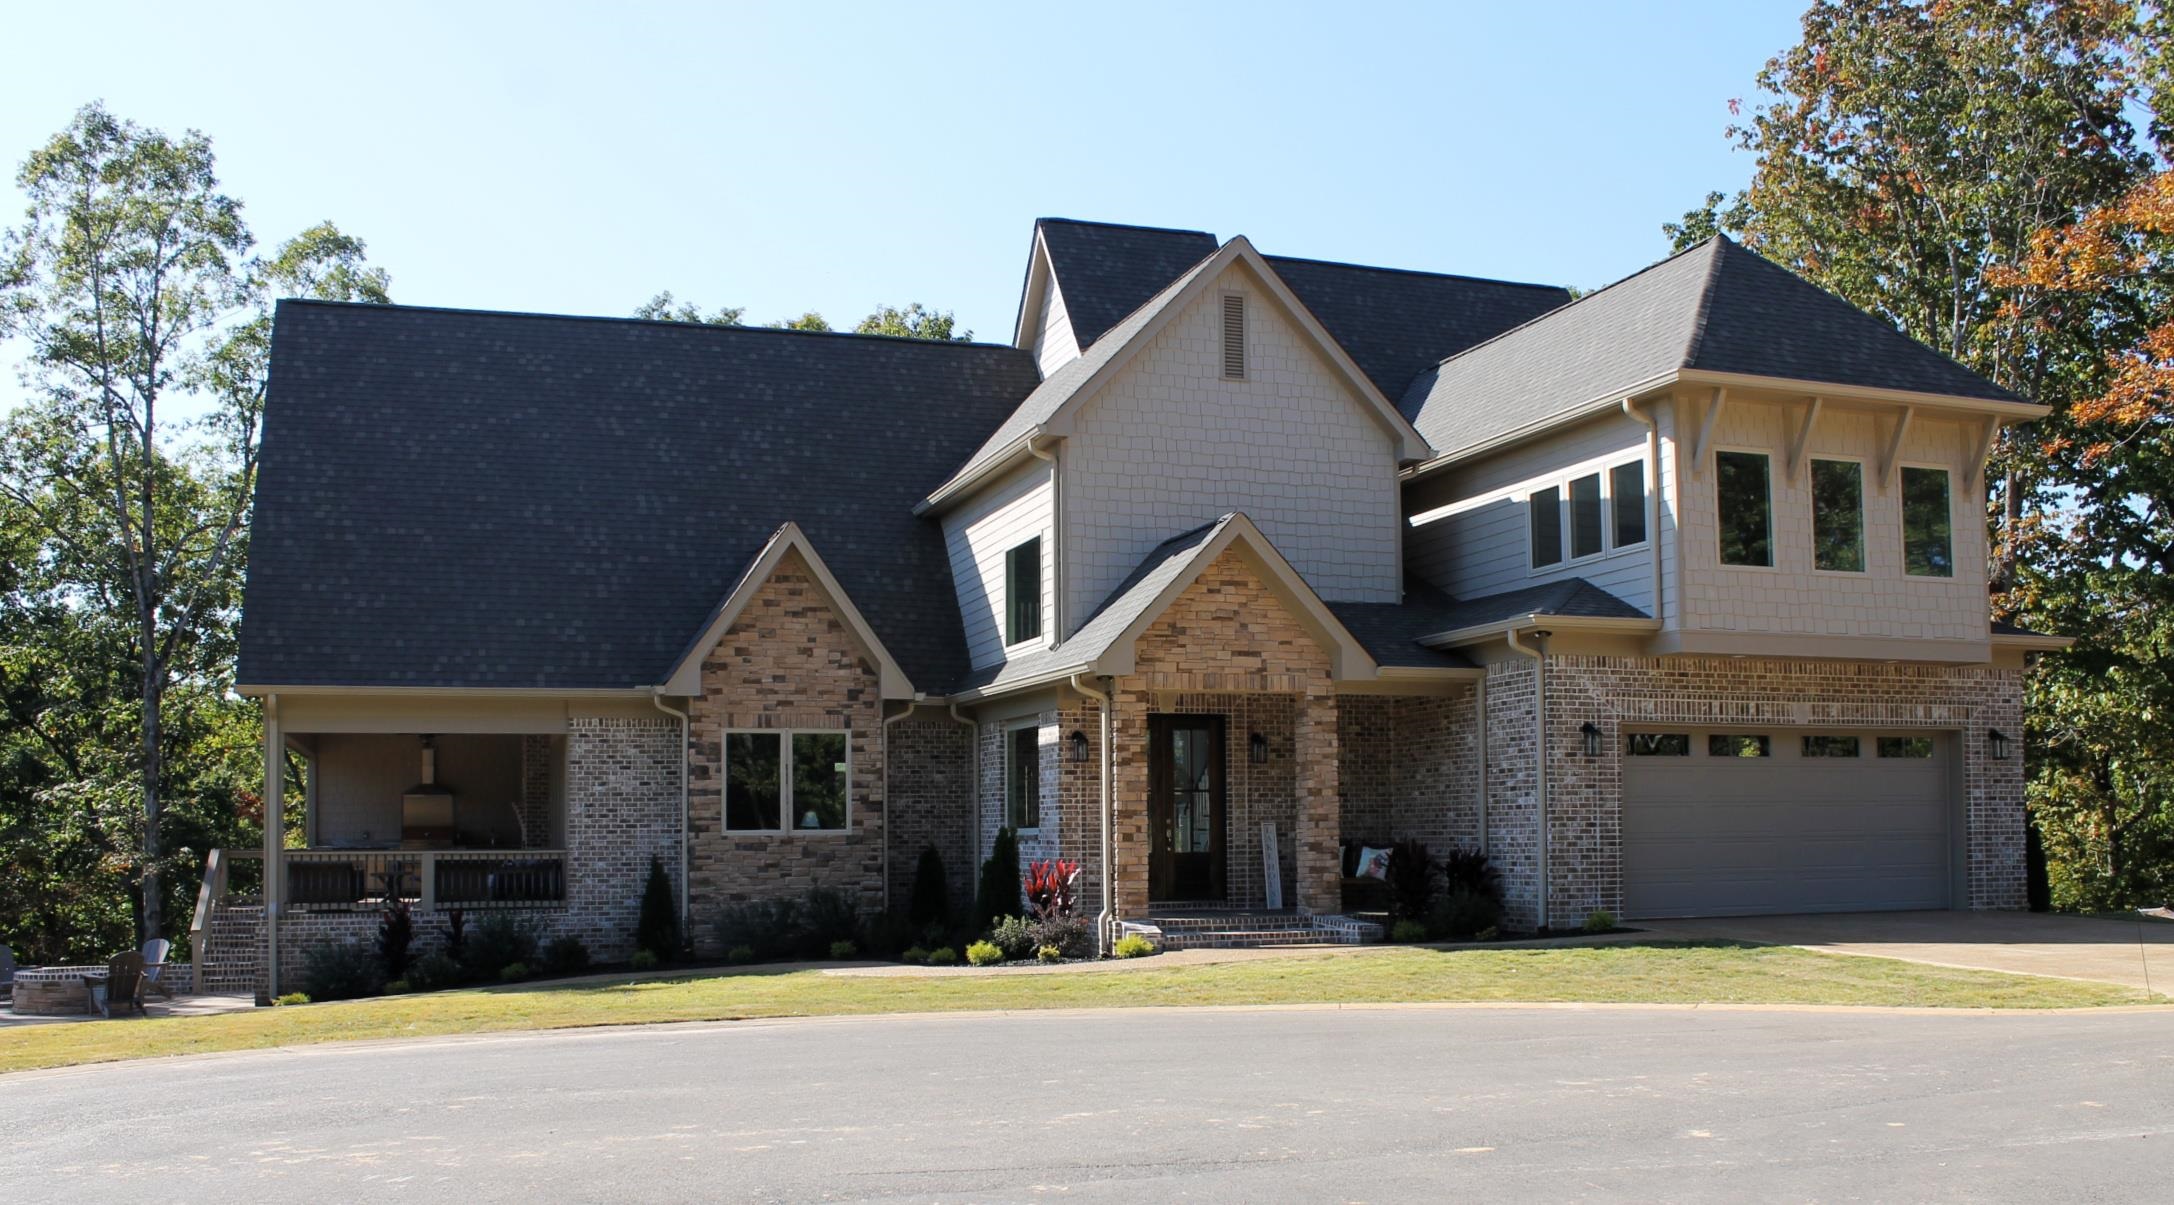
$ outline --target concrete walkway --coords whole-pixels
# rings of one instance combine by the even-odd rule
[[[1961,912],[1927,911],[1636,921],[1651,937],[1742,941],[1796,946],[1823,952],[1885,957],[1938,965],[2114,983],[2139,990],[2174,996],[2174,922],[2141,917],[2135,921],[2017,912]]]

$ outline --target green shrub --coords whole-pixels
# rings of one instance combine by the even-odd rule
[[[407,994],[412,990],[407,980],[401,979],[387,983],[384,990],[384,994],[391,995]]]
[[[1438,868],[1425,843],[1415,839],[1405,839],[1393,843],[1387,876],[1387,887],[1390,895],[1392,914],[1400,920],[1418,921],[1427,915],[1435,899]]]
[[[1008,827],[999,827],[989,856],[982,864],[978,883],[973,921],[976,928],[985,932],[1003,918],[1024,914],[1022,889],[1016,833]]]
[[[1429,914],[1427,926],[1432,936],[1441,940],[1467,940],[1482,931],[1498,925],[1501,917],[1501,906],[1496,899],[1466,887],[1460,887],[1438,901]]]
[[[537,951],[537,929],[533,922],[524,917],[504,912],[492,912],[484,915],[468,932],[463,951],[463,969],[471,979],[486,982],[497,980],[506,967],[515,963],[533,964]]]
[[[751,901],[729,905],[720,911],[715,929],[719,945],[728,949],[744,947],[752,951],[750,961],[768,961],[792,956],[799,948],[806,929],[800,902],[791,898]]]
[[[1033,947],[1053,946],[1059,949],[1061,956],[1067,958],[1087,958],[1093,954],[1093,932],[1089,921],[1079,917],[1052,917],[1031,922],[1028,927],[1028,936]]]
[[[832,960],[847,960],[855,958],[859,952],[857,943],[849,939],[833,941],[828,949]]]
[[[444,952],[432,952],[415,959],[410,965],[405,980],[411,992],[431,992],[444,990],[458,986],[465,980],[461,965]]]
[[[501,982],[509,983],[518,982],[528,978],[531,973],[529,965],[523,962],[516,962],[506,965],[500,972],[499,978]]]
[[[1391,930],[1390,937],[1393,942],[1407,944],[1427,941],[1429,934],[1429,929],[1426,923],[1410,919],[1400,919],[1395,922]]]
[[[902,949],[917,943],[922,926],[914,925],[906,914],[894,911],[871,916],[864,922],[858,943],[866,956],[884,958],[895,957]]]
[[[630,967],[636,971],[647,971],[655,969],[659,964],[659,960],[655,953],[646,949],[636,949],[630,959]]]
[[[931,966],[947,966],[956,964],[959,960],[958,951],[947,946],[932,950],[927,957],[927,964]]]
[[[670,882],[659,859],[653,855],[641,900],[634,942],[635,949],[649,951],[662,961],[670,961],[678,955],[681,945],[676,907]]]
[[[1111,953],[1120,958],[1133,958],[1151,955],[1156,952],[1154,944],[1142,934],[1132,933],[1124,936],[1115,943]]]
[[[972,966],[983,967],[1002,963],[1006,958],[1004,950],[998,946],[988,941],[977,941],[966,948],[966,959]]]
[[[1490,942],[1498,940],[1501,935],[1499,929],[1491,925],[1473,934],[1474,940],[1482,942]]]
[[[1583,923],[1584,931],[1591,934],[1606,933],[1617,927],[1617,917],[1607,909],[1596,909],[1590,912]]]
[[[305,1005],[311,1003],[311,998],[306,992],[290,992],[277,997],[273,1001],[274,1006],[284,1006]]]
[[[403,978],[408,966],[414,933],[412,914],[409,904],[405,899],[395,898],[383,908],[378,933],[378,949],[386,978],[396,981]]]
[[[924,947],[916,945],[905,950],[899,957],[902,962],[910,964],[926,964],[930,959],[930,951]]]
[[[1493,901],[1499,906],[1503,899],[1500,873],[1485,851],[1454,849],[1440,861],[1446,895],[1453,896],[1461,891],[1473,893]]]
[[[999,920],[987,933],[986,940],[1001,950],[1006,958],[1016,959],[1029,957],[1038,943],[1033,938],[1030,922],[1019,916],[1007,916]]]
[[[819,886],[809,889],[801,903],[802,931],[792,951],[796,956],[809,959],[819,958],[840,942],[856,942],[863,928],[858,896],[836,889]]]
[[[753,948],[745,944],[732,947],[726,953],[726,960],[729,964],[742,965],[754,962],[757,957]]]
[[[569,934],[557,937],[545,945],[540,957],[540,967],[545,974],[556,976],[577,974],[587,969],[590,962],[590,953],[578,937]]]
[[[378,995],[386,982],[382,962],[377,951],[352,942],[315,945],[305,954],[300,978],[302,991],[313,1001],[343,1000]]]
[[[917,861],[914,883],[907,915],[915,928],[925,928],[931,925],[949,925],[951,908],[947,871],[939,850],[932,844],[924,846]]]
[[[1036,958],[1043,963],[1056,963],[1062,961],[1065,956],[1062,950],[1057,945],[1041,945],[1036,951]]]

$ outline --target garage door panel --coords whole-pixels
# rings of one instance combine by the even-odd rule
[[[1621,825],[1627,916],[1714,915],[1946,907],[1952,841],[1949,830],[1947,742],[1935,759],[1885,759],[1874,756],[1877,734],[1861,734],[1862,757],[1804,758],[1796,733],[1772,733],[1772,757],[1756,758],[1703,756],[1707,733],[1693,734],[1693,757],[1625,757]]]

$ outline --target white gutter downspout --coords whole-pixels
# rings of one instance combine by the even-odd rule
[[[948,704],[950,717],[968,727],[970,779],[968,792],[971,803],[968,816],[970,842],[974,851],[973,865],[967,868],[971,876],[977,876],[983,856],[981,845],[982,819],[982,787],[979,769],[981,742],[978,721],[960,712],[958,703]],[[971,877],[969,881],[978,883],[978,877]]]
[[[1663,565],[1660,547],[1659,509],[1661,484],[1660,465],[1660,440],[1657,421],[1651,414],[1640,411],[1632,398],[1626,396],[1621,403],[1624,413],[1647,428],[1649,482],[1646,501],[1646,525],[1652,565],[1652,617],[1665,623],[1663,604]]]
[[[1542,630],[1533,631],[1535,646],[1529,647],[1520,642],[1518,633],[1514,628],[1504,630],[1510,650],[1535,660],[1536,783],[1538,812],[1538,857],[1537,928],[1544,932],[1549,927],[1550,865],[1549,849],[1550,841],[1548,774],[1548,741],[1545,642],[1552,633]]]
[[[1097,917],[1096,938],[1098,956],[1105,952],[1114,920],[1114,876],[1112,863],[1113,797],[1111,777],[1113,770],[1113,719],[1110,693],[1086,685],[1086,674],[1074,674],[1070,681],[1074,689],[1097,702],[1099,706],[1101,747],[1099,784],[1100,840],[1100,874],[1102,905]]]
[[[690,733],[688,712],[667,707],[663,701],[663,686],[652,686],[650,697],[654,708],[678,720],[680,766],[678,775],[680,788],[679,827],[678,843],[680,847],[679,900],[679,918],[682,941],[691,944],[690,890],[689,779],[688,749]]]

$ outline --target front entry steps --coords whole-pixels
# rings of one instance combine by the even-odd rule
[[[1218,905],[1151,904],[1152,914],[1146,918],[1120,922],[1121,933],[1139,933],[1166,950],[1206,948],[1225,949],[1328,945],[1356,945],[1382,941],[1385,935],[1381,925],[1340,915],[1298,913],[1294,910],[1247,910]]]

